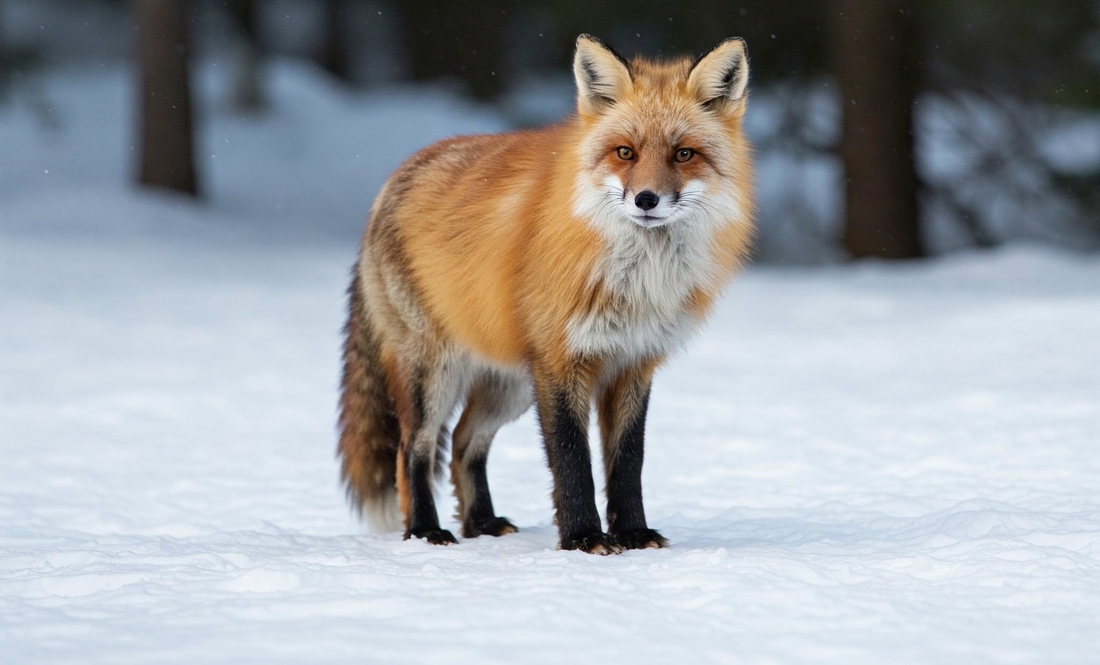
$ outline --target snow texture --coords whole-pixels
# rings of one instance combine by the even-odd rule
[[[202,204],[126,190],[125,77],[83,72],[42,82],[45,94],[66,113],[60,128],[42,127],[18,100],[0,111],[0,640],[3,663],[545,663],[578,662],[789,663],[1096,663],[1100,636],[1100,259],[1024,246],[927,262],[788,270],[751,268],[734,284],[697,340],[658,375],[652,399],[644,480],[649,521],[672,541],[670,549],[601,557],[555,550],[547,468],[531,416],[500,432],[488,468],[497,510],[520,526],[521,533],[444,548],[366,532],[351,516],[338,485],[334,429],[339,337],[354,242],[324,241],[324,233],[271,233],[366,209],[380,178],[410,150],[445,133],[492,128],[497,119],[445,96],[404,91],[348,100],[324,89],[312,73],[283,69],[277,111],[255,123],[211,112],[205,142],[230,141],[206,175],[212,197]],[[452,530],[453,498],[441,487],[441,513]]]

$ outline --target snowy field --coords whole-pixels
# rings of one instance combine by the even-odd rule
[[[338,485],[334,430],[339,338],[355,229],[386,171],[417,146],[451,132],[494,130],[502,121],[440,94],[403,91],[346,100],[307,73],[280,69],[277,111],[258,122],[208,110],[203,138],[209,199],[203,204],[128,191],[128,79],[120,72],[70,74],[41,82],[44,97],[62,116],[60,127],[43,126],[22,97],[0,111],[0,663],[547,663],[605,661],[683,663],[1096,663],[1100,652],[1100,258],[1024,246],[904,265],[875,264],[809,269],[751,268],[733,285],[700,338],[657,377],[652,401],[644,482],[649,522],[673,541],[670,549],[601,557],[555,550],[548,475],[532,417],[503,429],[489,460],[496,509],[522,528],[519,534],[443,548],[367,532],[352,518]],[[455,505],[443,486],[441,508],[448,516]]]

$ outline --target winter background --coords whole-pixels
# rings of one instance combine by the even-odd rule
[[[547,468],[531,414],[501,431],[489,460],[496,509],[522,529],[514,536],[468,540],[447,549],[367,531],[353,518],[338,484],[334,424],[346,284],[369,203],[387,174],[418,147],[454,134],[503,130],[567,114],[572,102],[568,78],[559,73],[518,81],[492,103],[475,100],[451,84],[415,84],[374,72],[369,85],[348,86],[299,54],[288,37],[264,64],[267,110],[247,115],[231,106],[235,41],[211,27],[194,69],[202,199],[134,187],[135,95],[124,4],[0,1],[6,44],[47,54],[6,81],[0,103],[0,663],[250,662],[539,663],[579,661],[801,663],[1097,663],[1100,655],[1100,260],[1093,237],[1054,195],[1013,204],[1010,184],[979,196],[998,247],[968,250],[966,232],[931,214],[925,233],[935,256],[914,262],[846,261],[835,245],[841,173],[836,157],[775,143],[784,101],[801,94],[828,136],[838,114],[827,81],[793,91],[778,83],[754,92],[748,126],[760,145],[761,242],[756,263],[734,282],[699,338],[658,375],[652,400],[644,481],[649,521],[672,541],[670,549],[601,557],[555,550]],[[965,114],[997,137],[998,107],[976,96],[955,104],[930,96],[918,117],[923,177],[956,182],[969,157],[952,129]],[[1089,174],[1100,165],[1100,120],[1088,112],[1062,112],[1034,138],[1047,162]],[[439,510],[452,530],[454,500],[443,484]]]

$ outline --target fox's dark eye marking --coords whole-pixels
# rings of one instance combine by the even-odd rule
[[[625,146],[621,146],[616,149],[616,153],[619,158],[625,161],[629,161],[634,159],[635,154],[633,149]]]
[[[696,152],[694,149],[688,148],[681,148],[676,151],[674,157],[676,162],[683,163],[691,160],[695,156]]]

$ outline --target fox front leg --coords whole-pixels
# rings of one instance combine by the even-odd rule
[[[602,531],[600,518],[596,508],[590,453],[587,437],[590,392],[583,372],[575,371],[556,376],[553,372],[535,369],[537,406],[548,462],[553,478],[553,498],[560,548],[604,555],[619,553],[622,549],[612,537]]]
[[[647,527],[642,497],[641,476],[643,460],[645,423],[654,366],[645,366],[626,371],[605,390],[598,400],[598,404],[606,484],[608,531],[624,549],[664,548],[669,542],[656,531]]]

